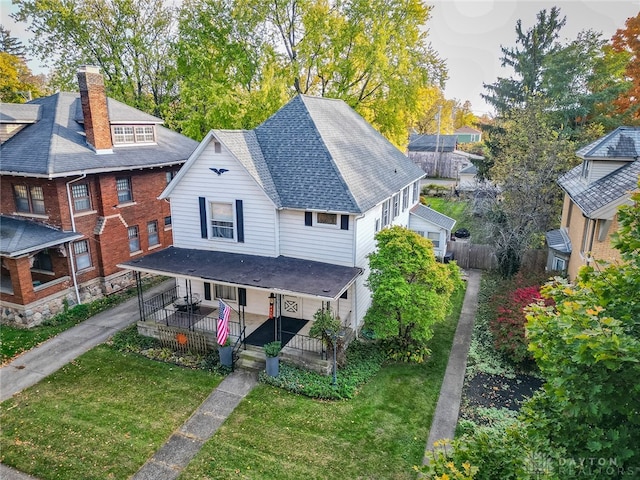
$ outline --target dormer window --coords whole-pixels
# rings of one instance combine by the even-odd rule
[[[155,129],[154,125],[112,125],[112,136],[114,145],[150,143],[155,143]]]

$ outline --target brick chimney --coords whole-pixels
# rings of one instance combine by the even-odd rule
[[[111,133],[105,89],[103,78],[99,72],[99,68],[95,66],[81,66],[77,74],[83,114],[84,120],[84,127],[87,143],[99,154],[112,153],[112,146]]]

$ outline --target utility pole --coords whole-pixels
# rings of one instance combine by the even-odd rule
[[[441,119],[442,105],[439,105],[438,110],[437,135],[436,139],[435,158],[435,173],[436,177],[438,177],[439,155],[440,155],[438,151],[439,150],[441,122]]]

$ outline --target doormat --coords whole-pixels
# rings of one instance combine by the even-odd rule
[[[263,346],[267,343],[271,342],[275,340],[275,319],[268,319],[246,338],[246,343],[252,345],[259,346]],[[307,321],[284,316],[281,317],[282,339],[282,345],[283,347],[306,325]]]

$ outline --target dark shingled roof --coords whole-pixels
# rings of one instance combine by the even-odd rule
[[[0,163],[0,173],[5,174],[19,174],[45,176],[52,178],[81,173],[91,173],[103,171],[113,171],[178,164],[186,161],[197,146],[198,142],[156,124],[157,144],[140,146],[114,146],[112,154],[97,154],[87,145],[83,126],[76,121],[80,101],[79,94],[62,92],[50,96],[36,99],[27,104],[41,106],[41,119],[23,130],[8,140],[1,146]],[[159,119],[108,98],[109,111],[116,122],[147,123],[158,123]],[[8,106],[4,104],[2,111]]]
[[[41,116],[41,105],[26,104],[22,104],[0,103],[0,123],[23,124],[33,123],[39,120]]]
[[[291,292],[330,299],[337,299],[342,293],[362,272],[360,268],[336,265],[281,256],[277,257],[269,257],[204,250],[170,247],[124,263],[118,266],[129,269],[164,274],[177,275],[233,284],[239,286],[253,287],[284,292]]]
[[[605,160],[609,159],[613,160],[636,159],[640,156],[640,127],[618,127],[617,129],[577,151],[576,154],[578,157],[586,160],[595,159]]]
[[[71,241],[78,239],[84,235],[73,232],[63,232],[55,228],[44,225],[41,223],[25,219],[6,216],[2,215],[0,218],[0,255],[10,257],[16,257],[30,253],[44,248],[56,246]]]
[[[421,204],[416,204],[409,212],[433,224],[450,231],[454,227],[456,220],[449,217],[429,207],[425,206]]]
[[[582,175],[582,165],[577,166],[559,178],[558,183],[569,195],[575,204],[588,216],[597,210],[627,195],[636,188],[640,172],[640,159],[629,163],[592,183],[586,183]]]
[[[559,252],[563,253],[570,254],[572,250],[572,247],[570,239],[564,230],[559,229],[549,231],[545,234],[547,243],[549,247]]]
[[[456,149],[457,141],[457,135],[439,135],[411,134],[409,139],[408,152],[436,152],[436,145],[438,152],[452,152]]]

